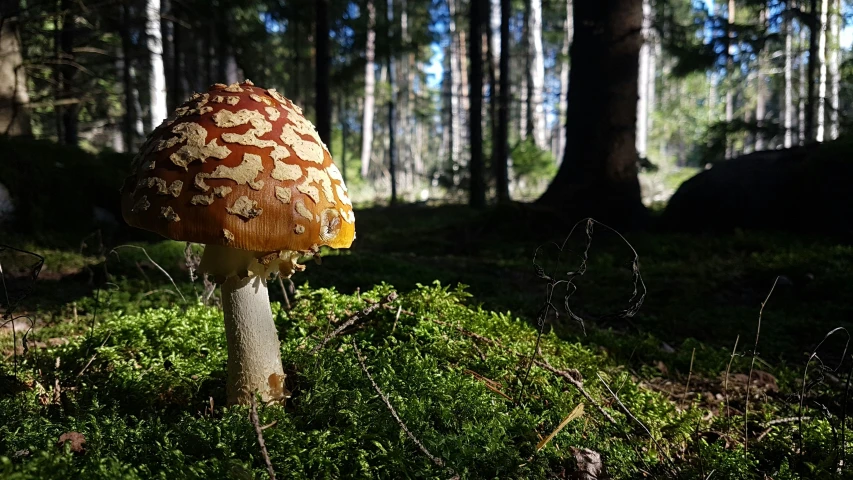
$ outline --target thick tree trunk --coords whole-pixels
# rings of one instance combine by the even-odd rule
[[[146,35],[150,66],[149,75],[150,103],[150,130],[155,129],[168,116],[166,92],[166,80],[164,67],[160,15],[160,0],[146,0]]]
[[[530,70],[529,74],[531,91],[530,102],[532,132],[534,141],[538,148],[543,150],[547,149],[546,126],[546,118],[544,104],[544,87],[545,77],[544,54],[542,38],[542,0],[530,0],[529,37],[529,42],[531,47]]]
[[[360,170],[361,178],[366,179],[369,172],[370,161],[372,152],[375,99],[375,39],[376,35],[375,30],[375,8],[373,0],[366,0],[366,10],[368,18],[365,59],[366,57],[365,76],[365,88],[363,106],[362,137],[361,160]]]
[[[640,157],[646,157],[647,153],[648,127],[648,120],[650,116],[649,107],[649,79],[651,68],[652,57],[651,52],[652,46],[651,42],[652,14],[652,8],[650,0],[643,0],[642,11],[643,9],[643,25],[642,30],[643,44],[640,50],[639,71],[638,79],[639,89],[637,108],[637,119],[636,148]]]
[[[487,39],[487,52],[489,83],[489,118],[490,122],[492,143],[491,148],[491,158],[495,159],[495,151],[498,145],[494,142],[500,135],[498,125],[499,121],[498,110],[498,71],[500,44],[500,0],[489,0],[486,5],[488,18]]]
[[[827,80],[827,63],[826,59],[827,39],[827,25],[829,4],[829,0],[822,0],[821,3],[818,29],[819,33],[818,50],[819,74],[818,93],[818,102],[816,123],[816,140],[821,143],[825,138],[826,120]]]
[[[793,23],[792,23],[790,6],[787,6],[784,13],[783,26],[783,33],[785,37],[784,64],[784,98],[783,102],[784,148],[791,148],[793,145],[793,121],[794,117],[793,98]]]
[[[315,127],[321,140],[331,146],[331,109],[329,83],[329,67],[331,59],[329,57],[329,19],[328,10],[329,4],[328,0],[316,0],[314,5],[316,17],[315,30]]]
[[[469,173],[470,177],[469,196],[469,205],[475,208],[484,207],[486,202],[485,194],[484,165],[482,146],[482,93],[483,79],[482,56],[482,44],[483,4],[490,0],[471,0],[469,8],[469,24],[470,40],[469,44],[470,80],[469,96],[471,105],[469,126],[470,138],[470,152]]]
[[[829,79],[830,83],[829,104],[829,133],[830,139],[836,139],[839,134],[839,124],[840,66],[841,48],[840,44],[841,0],[833,0],[832,5],[830,21],[830,34],[831,38],[830,49],[828,53],[829,61]]]
[[[576,217],[592,216],[599,220],[624,227],[637,226],[646,222],[647,212],[641,201],[640,187],[637,175],[637,154],[635,146],[639,53],[642,43],[642,4],[633,0],[608,0],[597,2],[578,2],[573,5],[575,34],[571,48],[572,63],[567,116],[567,145],[564,160],[554,180],[538,202],[569,211]]]
[[[19,13],[19,5],[17,1],[3,0],[0,4],[0,135],[19,136],[28,136],[32,134],[29,113],[26,106],[29,102],[26,73],[23,62],[21,43],[17,17]]]
[[[509,113],[509,48],[510,36],[509,21],[512,9],[510,0],[500,0],[501,23],[500,28],[499,76],[498,131],[496,136],[493,140],[494,145],[492,163],[495,171],[496,187],[496,195],[499,203],[510,202],[508,172],[509,151],[508,147]]]

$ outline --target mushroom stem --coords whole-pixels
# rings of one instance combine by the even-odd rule
[[[252,395],[260,394],[263,402],[279,401],[285,399],[284,376],[281,358],[280,345],[272,316],[266,282],[263,277],[252,275],[242,279],[236,276],[229,276],[222,285],[223,310],[228,349],[227,378],[227,401],[229,405],[240,404],[249,404]]]

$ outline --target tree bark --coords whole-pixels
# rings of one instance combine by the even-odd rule
[[[818,71],[819,61],[818,57],[820,24],[818,0],[810,0],[810,6],[809,45],[807,81],[807,97],[805,111],[805,125],[806,135],[805,142],[808,143],[816,138],[816,128],[815,115],[817,106],[816,91],[816,76]]]
[[[447,0],[450,15],[449,22],[450,46],[450,73],[449,71],[451,112],[450,125],[451,135],[450,144],[452,180],[454,187],[459,184],[460,177],[459,173],[463,164],[462,160],[464,117],[463,93],[466,86],[462,80],[462,62],[461,58],[464,54],[463,47],[460,42],[461,38],[458,33],[456,0]]]
[[[375,97],[375,39],[376,35],[375,30],[375,8],[373,0],[366,0],[366,12],[368,16],[366,46],[365,56],[366,60],[365,73],[365,85],[362,128],[362,143],[360,173],[362,178],[366,179],[368,175],[372,150]]]
[[[544,150],[548,147],[546,135],[546,119],[544,105],[544,87],[545,77],[544,54],[542,38],[542,0],[530,0],[529,35],[529,42],[531,47],[530,70],[529,74],[530,80],[530,99],[531,123],[533,138],[535,143],[539,149]]]
[[[649,109],[649,81],[651,57],[651,48],[652,8],[650,0],[643,0],[642,11],[643,9],[643,23],[642,32],[643,44],[640,50],[639,71],[638,79],[639,87],[639,91],[637,107],[637,129],[636,148],[640,157],[646,157],[647,153],[647,149]]]
[[[328,0],[316,0],[314,4],[316,17],[315,24],[315,127],[321,140],[327,144],[331,145],[331,109],[329,83],[329,67],[330,63],[329,52],[329,19],[328,10],[329,4]]]
[[[146,0],[146,38],[150,64],[149,77],[150,101],[150,130],[155,129],[168,115],[166,93],[166,82],[163,57],[162,35],[160,17],[160,0]]]
[[[839,102],[840,90],[840,66],[841,48],[840,44],[841,0],[833,0],[830,20],[830,33],[831,39],[830,48],[828,53],[829,61],[830,100],[829,101],[829,133],[830,139],[834,139],[838,138],[839,132],[839,110],[840,106]]]
[[[783,33],[785,37],[784,64],[784,100],[783,106],[784,128],[784,148],[791,148],[793,145],[793,121],[794,115],[793,100],[793,25],[791,15],[790,5],[786,5],[783,21]]]
[[[469,48],[470,80],[469,97],[471,105],[469,127],[471,149],[469,167],[470,182],[469,189],[469,203],[471,207],[478,208],[484,207],[486,202],[485,194],[484,167],[482,144],[482,93],[483,79],[482,56],[482,42],[483,4],[490,0],[471,0],[469,8],[469,27],[470,37]]]
[[[0,2],[0,135],[17,136],[30,136],[32,133],[29,113],[26,106],[29,102],[26,71],[23,64],[22,47],[18,23],[19,5],[18,1],[4,0]]]
[[[770,45],[766,42],[758,53],[757,89],[755,117],[758,130],[755,136],[755,150],[760,151],[766,149],[766,140],[764,131],[767,102],[768,101],[767,86],[767,49]],[[764,30],[767,31],[767,5],[761,7],[760,16],[760,22]]]
[[[827,63],[826,59],[827,41],[827,25],[829,4],[828,0],[822,0],[821,3],[818,29],[819,33],[818,50],[819,74],[818,93],[817,123],[816,128],[816,140],[821,143],[825,138],[826,118],[827,82]]]
[[[800,23],[800,40],[799,44],[801,50],[798,55],[799,59],[798,72],[798,139],[798,145],[804,145],[809,139],[807,128],[807,113],[810,106],[808,92],[809,84],[808,79],[809,73],[809,69],[806,65],[805,51],[802,46],[805,45],[807,40],[805,30]]]
[[[726,44],[727,45],[726,72],[726,91],[725,120],[728,127],[734,120],[734,94],[735,84],[732,77],[734,74],[734,64],[733,59],[735,46],[733,40],[735,35],[732,28],[735,22],[736,16],[736,9],[735,0],[728,0],[727,19]],[[726,159],[734,157],[734,146],[727,133],[726,138]]]
[[[564,26],[564,38],[561,51],[561,72],[560,81],[561,87],[558,118],[559,130],[559,146],[556,158],[558,163],[562,163],[565,151],[566,137],[566,118],[568,102],[569,79],[570,65],[569,53],[574,31],[573,25],[572,0],[566,0],[566,16]]]
[[[567,143],[564,160],[555,178],[538,202],[571,212],[574,217],[592,216],[601,221],[624,227],[640,226],[647,220],[647,212],[642,203],[637,166],[638,157],[635,146],[638,86],[639,53],[642,43],[642,3],[631,0],[607,0],[598,2],[578,2],[573,5],[575,34],[571,48],[572,63],[567,114]]]
[[[499,76],[498,131],[496,136],[493,140],[494,146],[492,163],[495,171],[496,187],[496,195],[498,203],[505,203],[510,201],[509,189],[508,164],[509,150],[508,146],[509,114],[509,48],[510,36],[509,21],[512,9],[510,0],[500,0],[501,23],[500,28]]]
[[[393,0],[387,0],[388,38],[388,79],[391,92],[389,96],[388,111],[388,149],[390,185],[391,189],[390,204],[394,206],[397,202],[397,159],[396,136],[397,125],[396,104],[397,90],[395,53],[393,30],[394,19],[393,4]]]

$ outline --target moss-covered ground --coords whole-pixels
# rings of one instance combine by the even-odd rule
[[[484,478],[574,478],[577,448],[596,451],[611,478],[717,478],[734,479],[853,478],[847,385],[851,367],[847,330],[853,317],[853,247],[833,239],[745,232],[708,236],[626,232],[627,243],[604,227],[595,224],[588,251],[585,224],[576,229],[557,262],[558,246],[573,227],[521,206],[475,212],[464,207],[406,207],[358,210],[358,238],[350,251],[325,252],[320,265],[309,260],[306,272],[295,275],[287,303],[277,280],[269,283],[292,397],[285,406],[259,406],[260,423],[276,478]],[[16,236],[6,232],[0,242],[43,254],[46,263],[35,283],[25,275],[33,258],[7,250],[0,253],[7,290],[19,297],[14,346],[10,324],[0,330],[0,466],[1,478],[266,478],[268,474],[247,407],[224,407],[225,349],[221,310],[201,303],[203,280],[190,281],[184,244],[170,241],[136,242],[146,249],[101,247],[96,236],[87,239]],[[399,294],[314,354],[312,349],[340,323],[393,291]],[[550,312],[538,324],[550,279],[563,282],[579,271],[568,306],[581,321],[566,314],[565,282],[556,283]],[[82,453],[57,441],[66,432],[80,432],[86,440]],[[423,448],[444,465],[439,467],[407,434],[378,393],[377,386]],[[633,317],[618,314],[630,305],[635,286],[642,305]],[[543,332],[536,364],[529,366],[541,324]],[[540,449],[536,449],[574,411],[571,420]],[[642,283],[633,274],[634,247]],[[19,336],[31,325],[24,350]],[[760,320],[758,311],[775,283]]]

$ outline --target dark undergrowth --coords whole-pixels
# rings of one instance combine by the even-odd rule
[[[572,277],[576,289],[566,305],[563,289],[554,294],[557,311],[541,315],[547,284],[541,276],[578,272],[588,239],[582,228],[569,240],[558,269],[557,245],[572,227],[523,206],[477,213],[462,207],[404,207],[358,211],[358,238],[352,250],[329,252],[295,277],[288,310],[278,281],[269,283],[292,397],[286,406],[260,406],[260,421],[272,464],[281,478],[572,478],[579,449],[596,451],[611,478],[851,478],[847,389],[851,364],[846,330],[832,330],[850,325],[853,247],[834,240],[781,234],[740,232],[713,236],[643,233],[625,235],[637,254],[647,296],[636,316],[617,314],[629,306],[635,284],[632,249],[604,227],[594,229],[584,275]],[[39,252],[46,260],[38,281],[26,283],[32,256],[0,252],[10,291],[30,293],[18,303],[14,346],[10,324],[0,330],[0,476],[7,478],[261,478],[268,475],[246,407],[224,408],[225,348],[220,310],[200,303],[204,288],[200,278],[191,283],[184,244],[173,242],[140,243],[147,250],[103,246],[97,236],[80,238],[4,236],[0,242]],[[401,295],[314,354],[310,351],[340,322],[395,289]],[[405,433],[361,367],[355,349],[362,353],[366,368],[408,429],[443,466],[436,465]],[[56,446],[61,434],[79,431],[86,439],[83,452]],[[536,365],[530,366],[540,324],[544,329]],[[575,414],[540,450],[536,449],[574,410]],[[759,322],[759,309],[773,287]]]

